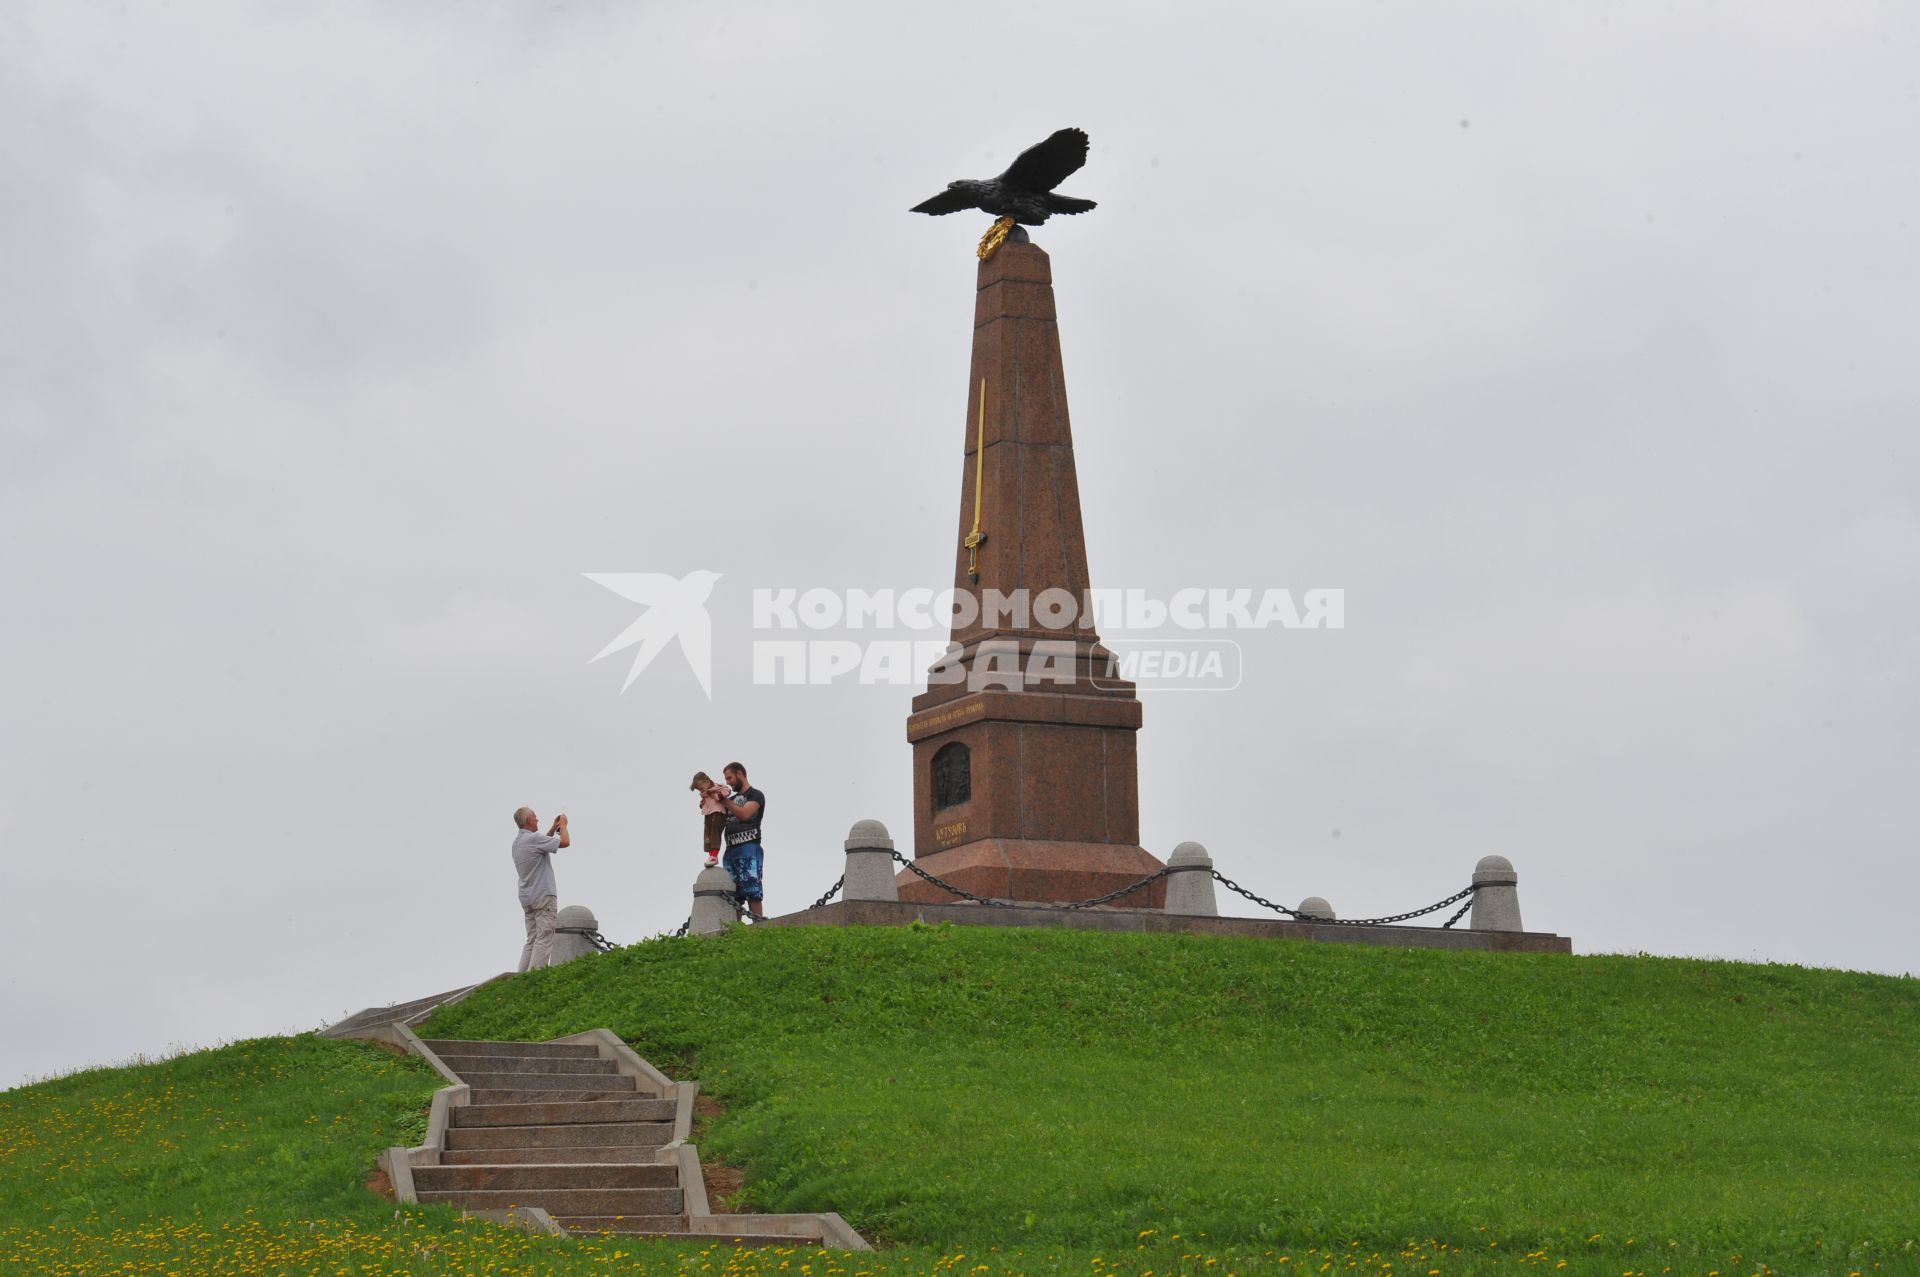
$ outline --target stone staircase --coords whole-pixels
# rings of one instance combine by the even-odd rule
[[[684,1163],[667,1155],[675,1134],[676,1101],[639,1095],[635,1081],[591,1044],[438,1040],[423,1043],[469,1088],[468,1104],[448,1109],[445,1142],[438,1165],[415,1165],[410,1172],[418,1201],[445,1203],[480,1212],[539,1206],[569,1232],[606,1232],[746,1245],[821,1245],[821,1232],[714,1232],[712,1217],[697,1231],[688,1216],[688,1194],[680,1180]],[[704,1210],[704,1186],[694,1190]]]

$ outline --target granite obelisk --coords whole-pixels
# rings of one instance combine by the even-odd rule
[[[952,627],[953,651],[915,701],[906,727],[913,754],[916,864],[984,898],[1060,902],[1088,899],[1125,886],[1163,867],[1139,845],[1135,736],[1143,717],[1133,684],[1112,676],[1087,607],[1090,587],[1050,265],[1047,254],[1032,243],[1009,240],[978,267],[954,580],[961,607]],[[899,876],[901,899],[942,902],[947,894],[904,869]],[[1120,907],[1159,907],[1164,898],[1164,879],[1114,902]]]

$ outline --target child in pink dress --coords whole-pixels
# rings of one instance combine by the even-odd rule
[[[720,800],[732,796],[731,788],[723,783],[716,783],[703,771],[695,772],[690,788],[701,796],[699,807],[704,819],[703,842],[707,867],[715,867],[718,863],[726,815]]]

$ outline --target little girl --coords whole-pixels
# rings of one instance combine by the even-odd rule
[[[698,771],[693,776],[690,788],[701,796],[699,808],[704,818],[703,842],[707,867],[717,866],[727,812],[719,801],[732,795],[729,785],[714,782],[704,771]]]

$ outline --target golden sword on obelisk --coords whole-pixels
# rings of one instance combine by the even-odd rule
[[[976,449],[976,471],[974,519],[972,531],[964,538],[963,544],[970,552],[968,570],[969,581],[977,585],[979,579],[978,564],[978,547],[987,541],[987,535],[981,528],[984,464],[984,430],[986,381],[983,377],[980,386],[979,422]]]

